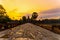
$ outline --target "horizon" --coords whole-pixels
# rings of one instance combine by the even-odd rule
[[[59,0],[0,0],[0,4],[3,5],[4,8],[5,8],[6,11],[8,16],[9,16],[11,19],[15,19],[16,20],[16,19],[19,20],[22,16],[25,16],[28,15],[28,14],[31,15],[32,14],[32,12],[37,12],[39,14],[39,16],[43,15],[43,19],[46,15],[48,15],[47,17],[49,18],[51,18],[51,15],[55,17],[52,17],[52,18],[58,18],[59,17],[60,18],[59,13],[58,14],[56,13],[56,14],[53,14],[53,13],[49,15],[49,13],[44,15],[44,13],[40,13],[40,12],[43,12],[47,10],[51,10],[51,9],[60,8],[60,1]],[[40,19],[39,17],[38,19]],[[57,16],[54,15],[57,15]],[[49,17],[50,16],[50,17]],[[57,17],[58,16],[58,17]],[[13,17],[14,17],[14,18]]]

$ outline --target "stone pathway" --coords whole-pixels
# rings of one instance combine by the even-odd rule
[[[54,33],[45,29],[35,25],[28,23],[21,25],[14,28],[8,29],[8,32],[3,36],[1,38],[8,38],[5,40],[60,40],[60,35]],[[0,40],[1,40],[2,39],[0,39]]]

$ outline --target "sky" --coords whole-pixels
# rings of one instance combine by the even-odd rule
[[[60,0],[0,0],[0,5],[1,3],[6,10],[8,16],[9,15],[10,18],[12,19],[16,19],[20,20],[18,19],[25,15],[30,14],[32,14],[32,12],[36,12],[40,14],[39,15],[41,14],[45,16],[43,13],[39,13],[39,12],[49,10],[57,8],[60,8]],[[52,15],[54,15],[53,13]],[[49,14],[49,13],[48,12],[48,14]],[[46,13],[46,15],[47,15],[47,14]]]

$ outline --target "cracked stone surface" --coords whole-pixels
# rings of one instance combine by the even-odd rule
[[[9,29],[1,32],[0,33],[1,37],[0,35],[0,40],[60,40],[60,35],[58,34],[56,34],[50,31],[40,27],[32,24],[30,23],[25,23],[27,24],[20,25],[14,28]]]

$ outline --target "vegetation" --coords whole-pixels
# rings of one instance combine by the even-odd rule
[[[4,9],[2,5],[0,5],[0,23],[6,23],[10,21],[11,20],[7,14],[6,15],[6,10]]]
[[[38,13],[37,12],[33,12],[31,19],[34,20],[38,17]]]
[[[41,27],[48,29],[52,31],[54,31],[55,28],[58,28],[60,30],[60,19],[45,19],[41,21],[42,20],[36,20],[37,16],[38,18],[38,13],[37,12],[33,12],[32,15],[31,19],[28,15],[27,19],[26,16],[23,16],[22,19],[18,20],[11,20],[7,14],[6,15],[6,10],[4,9],[2,5],[0,5],[0,30],[2,30],[14,27],[18,25],[20,25],[26,23],[32,23]],[[48,24],[51,26],[46,26]],[[58,24],[59,24],[59,25],[55,25]],[[58,32],[60,33],[60,31]],[[55,29],[55,31],[56,31],[56,30]]]
[[[8,25],[7,25],[10,21],[11,23],[11,20],[7,14],[6,15],[6,10],[4,9],[2,5],[0,5],[0,23],[1,27],[0,25],[0,30],[3,29],[8,28]]]

